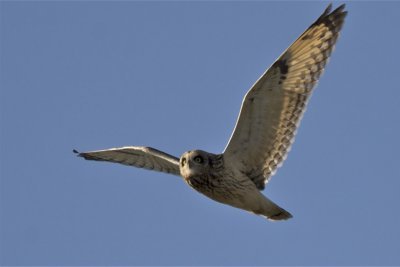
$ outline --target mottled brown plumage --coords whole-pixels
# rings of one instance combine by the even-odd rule
[[[81,153],[77,155],[89,160],[109,161],[152,170],[160,171],[182,176],[187,184],[199,192],[216,201],[260,215],[264,216],[272,220],[282,220],[290,218],[291,214],[278,206],[260,192],[284,160],[293,142],[298,127],[313,89],[322,73],[337,40],[347,13],[342,5],[332,12],[330,4],[323,13],[271,66],[250,89],[244,98],[236,126],[224,152],[218,155],[199,150],[185,152],[180,159],[152,148],[146,147],[127,147]]]

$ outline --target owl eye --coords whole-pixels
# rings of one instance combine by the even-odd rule
[[[202,157],[201,156],[197,156],[192,159],[197,163],[198,163],[202,164],[204,161]]]

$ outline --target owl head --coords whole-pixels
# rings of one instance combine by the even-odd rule
[[[193,150],[191,151],[186,152],[181,156],[180,161],[180,171],[182,176],[186,178],[191,176],[198,175],[202,175],[209,172],[210,167],[209,162],[209,156],[210,154],[204,151],[200,150]]]
[[[196,175],[204,175],[214,171],[220,167],[222,160],[222,155],[217,155],[200,150],[193,150],[184,153],[180,159],[180,171],[181,175],[185,178]]]

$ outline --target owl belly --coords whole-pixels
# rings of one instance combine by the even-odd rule
[[[249,210],[249,206],[253,206],[248,202],[253,202],[253,199],[258,196],[259,192],[256,188],[253,182],[247,178],[245,179],[238,179],[228,175],[221,175],[209,174],[211,175],[195,176],[191,176],[185,179],[189,186],[190,186],[197,191],[212,199],[221,203],[227,204],[242,209]]]

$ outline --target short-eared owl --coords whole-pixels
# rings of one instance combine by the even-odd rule
[[[108,161],[182,176],[186,183],[199,192],[216,201],[260,215],[272,220],[284,220],[292,217],[290,213],[280,207],[266,197],[260,192],[287,156],[308,100],[325,66],[337,40],[346,15],[345,4],[331,12],[331,3],[323,13],[270,67],[249,90],[244,98],[236,125],[228,144],[222,154],[214,154],[199,150],[192,150],[184,153],[179,159],[173,156],[149,147],[125,147],[81,153],[74,151],[79,156],[89,160]]]

